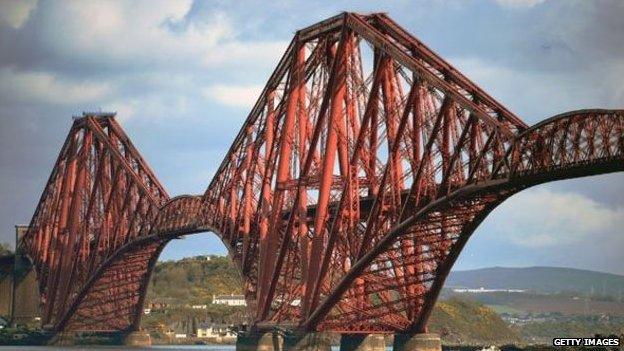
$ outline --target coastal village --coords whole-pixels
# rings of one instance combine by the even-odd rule
[[[173,325],[163,326],[162,333],[169,341],[186,343],[190,340],[194,340],[199,343],[203,342],[210,343],[234,343],[237,335],[232,325],[220,322],[207,320],[199,321],[196,318],[190,317]],[[234,307],[246,307],[246,302],[243,295],[239,295],[232,294],[228,295],[214,295],[210,304],[178,305],[171,305],[165,302],[151,301],[144,310],[144,316],[162,313],[166,313],[168,309],[189,309],[197,311],[208,310],[212,305],[216,305]]]

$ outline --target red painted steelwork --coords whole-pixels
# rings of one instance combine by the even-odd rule
[[[33,259],[39,273],[45,325],[52,330],[135,330],[138,326],[149,277],[160,251],[171,238],[209,230],[220,236],[243,277],[251,324],[260,329],[273,327],[344,332],[422,332],[445,279],[469,237],[492,210],[509,196],[530,186],[549,181],[624,170],[624,112],[620,110],[584,110],[556,116],[531,128],[385,15],[345,13],[298,31],[268,82],[203,196],[170,198],[112,117],[87,115],[75,121],[39,203],[23,246]]]

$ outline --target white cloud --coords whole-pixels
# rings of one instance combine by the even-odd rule
[[[536,5],[540,4],[546,1],[547,0],[494,0],[500,5],[506,7],[520,8],[523,7],[532,7]]]
[[[37,0],[2,0],[0,3],[0,24],[7,25],[16,29],[21,28],[26,22],[30,16],[31,11],[37,7]]]
[[[245,85],[241,86],[225,85],[214,85],[202,90],[203,95],[208,98],[228,106],[241,107],[252,107],[258,98],[261,92],[263,87],[259,85]]]
[[[607,62],[608,70],[602,66],[592,67],[577,71],[573,76],[567,71],[539,71],[509,67],[474,57],[458,57],[448,60],[469,78],[481,86],[490,94],[517,114],[529,124],[535,123],[552,115],[567,111],[586,108],[621,108],[621,103],[624,99],[624,88],[621,83],[621,77],[624,72],[624,62]],[[600,106],[596,106],[597,101],[603,102]]]
[[[557,245],[572,245],[596,240],[610,234],[614,234],[624,226],[624,208],[611,208],[579,194],[573,193],[556,192],[546,189],[532,189],[520,193],[505,202],[496,210],[492,220],[487,222],[488,230],[493,236],[506,238],[516,245],[535,248],[544,247],[553,247]]]
[[[286,50],[288,43],[287,41],[267,41],[247,42],[233,41],[221,45],[218,50],[211,51],[204,58],[203,63],[207,66],[237,65],[247,67],[254,67],[267,65],[276,66],[280,58]]]
[[[111,84],[107,83],[88,81],[69,81],[52,74],[43,72],[20,72],[10,68],[2,68],[0,71],[0,96],[18,101],[30,103],[45,103],[70,105],[82,103],[94,103],[105,97],[110,95],[114,90]]]
[[[163,96],[155,94],[151,94],[146,96],[124,97],[119,97],[115,100],[105,102],[101,105],[108,111],[113,111],[117,112],[117,118],[119,121],[138,120],[142,120],[154,122],[156,121],[161,122],[167,120],[179,120],[185,118],[189,118],[188,114],[190,109],[190,103],[189,98],[184,95],[179,95]]]
[[[50,67],[32,72],[1,68],[0,96],[3,100],[33,103],[72,104],[85,103],[108,110],[117,111],[120,119],[142,118],[148,114],[150,119],[193,117],[198,115],[198,103],[206,102],[200,97],[205,96],[223,105],[246,107],[253,105],[262,87],[246,85],[268,75],[286,48],[287,42],[280,40],[244,40],[239,38],[238,28],[225,13],[217,11],[190,19],[192,1],[144,0],[130,2],[97,0],[84,2],[61,0],[57,2],[41,2],[36,10],[38,22],[35,45],[40,45],[38,50],[61,64],[61,69],[52,74],[49,70],[57,67]],[[242,86],[215,85],[205,89],[202,95],[202,88],[233,76]]]
[[[42,36],[47,49],[69,60],[78,60],[82,62],[95,62],[102,65],[131,65],[142,66],[149,69],[156,65],[168,67],[172,69],[180,69],[241,63],[248,65],[273,64],[286,46],[282,41],[242,41],[238,39],[236,29],[228,16],[222,12],[215,12],[201,19],[192,20],[187,18],[193,1],[142,0],[129,2],[96,1],[82,2],[70,1],[50,3],[42,15],[43,29]]]
[[[184,17],[190,8],[190,2],[149,1],[125,2],[99,1],[79,2],[70,1],[65,3],[55,3],[43,17],[45,31],[44,36],[50,48],[64,55],[73,55],[93,60],[103,59],[121,63],[139,62],[149,64],[166,62],[173,63],[184,57],[195,55],[201,56],[202,52],[227,35],[229,24],[223,16],[217,14],[205,25],[190,25],[180,33],[173,32],[167,27],[167,23],[179,21]],[[89,25],[84,25],[87,18]]]

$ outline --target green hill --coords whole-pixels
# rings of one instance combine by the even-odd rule
[[[182,304],[203,304],[210,303],[213,295],[233,294],[241,294],[242,290],[239,273],[229,258],[220,256],[199,256],[176,261],[158,262],[153,273],[148,290],[147,301],[165,299]]]
[[[522,289],[540,293],[577,292],[587,294],[609,295],[617,297],[624,293],[624,276],[614,274],[569,268],[544,267],[512,268],[495,267],[481,269],[451,272],[446,282],[445,287],[455,287],[497,289]]]
[[[486,306],[477,302],[455,298],[438,301],[435,307],[429,322],[430,331],[440,334],[445,344],[477,344],[482,345],[499,344],[510,344],[519,342],[520,338],[516,331],[512,330],[493,310]]]

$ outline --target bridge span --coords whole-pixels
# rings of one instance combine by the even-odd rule
[[[560,114],[531,127],[384,14],[344,13],[297,31],[203,195],[171,198],[112,115],[87,113],[74,120],[21,245],[33,261],[38,274],[44,326],[52,331],[138,331],[148,281],[162,248],[174,237],[208,231],[218,234],[243,277],[249,325],[257,332],[279,329],[305,336],[330,330],[361,341],[357,334],[394,334],[398,349],[434,342],[426,337],[428,319],[449,271],[472,233],[493,209],[516,192],[546,182],[624,170],[624,110],[587,109]]]

